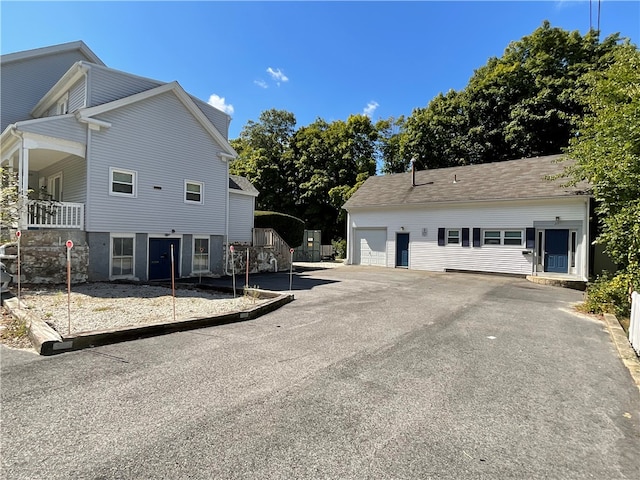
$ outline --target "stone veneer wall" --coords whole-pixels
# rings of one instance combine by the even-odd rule
[[[233,257],[233,262],[236,274],[241,274],[246,272],[246,267],[247,249],[249,249],[249,273],[274,272],[274,266],[272,259],[276,259],[278,271],[288,271],[291,264],[291,260],[290,255],[283,256],[273,249],[266,247],[257,247],[238,244],[234,244],[235,251]],[[230,252],[227,259],[227,267],[228,273],[232,273],[232,261]],[[228,252],[223,250],[223,256]]]
[[[67,284],[67,255],[66,240],[72,240],[74,245],[71,251],[71,283],[86,283],[88,276],[89,248],[86,241],[86,235],[84,231],[76,230],[27,230],[21,232],[20,246],[21,260],[20,268],[21,278],[21,283],[30,284]],[[2,261],[14,278],[13,284],[17,284],[17,260],[5,259]],[[10,247],[6,249],[6,254],[17,254],[17,247]]]

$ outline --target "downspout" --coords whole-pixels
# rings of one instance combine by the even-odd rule
[[[229,257],[229,199],[230,195],[229,190],[229,160],[221,155],[221,157],[225,162],[226,166],[225,189],[226,194],[225,199],[225,240],[224,244],[225,246],[225,262],[224,273],[228,276],[232,274],[228,271]]]

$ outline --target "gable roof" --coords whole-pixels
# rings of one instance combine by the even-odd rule
[[[79,109],[76,115],[78,120],[82,121],[111,110],[127,106],[167,92],[173,92],[183,104],[223,149],[222,155],[226,161],[227,158],[235,158],[237,154],[230,144],[198,107],[191,98],[179,84],[180,83],[174,81],[133,95],[93,107]]]
[[[582,195],[587,194],[587,184],[580,184],[575,187],[562,187],[563,179],[547,181],[546,177],[561,173],[569,161],[559,162],[565,157],[561,155],[548,156],[491,163],[419,171],[415,172],[416,185],[412,187],[412,172],[370,177],[343,206],[344,209],[392,206],[405,206],[449,202],[538,199]]]
[[[105,66],[104,64],[96,54],[82,41],[75,41],[66,43],[18,52],[2,55],[1,60],[3,64],[54,54],[77,50],[81,52],[90,62]]]
[[[242,194],[249,195],[256,197],[260,194],[258,191],[249,180],[245,177],[240,176],[236,175],[229,175],[229,190],[234,192]]]

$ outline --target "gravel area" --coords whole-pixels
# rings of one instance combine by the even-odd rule
[[[70,301],[71,323],[71,333],[106,330],[119,327],[144,325],[169,322],[173,321],[173,299],[169,288],[144,285],[94,283],[72,286]],[[213,316],[219,314],[250,309],[266,301],[243,295],[240,289],[237,298],[225,293],[176,288],[175,308],[176,321]],[[62,334],[68,334],[68,299],[66,287],[23,289],[22,300],[33,313]]]

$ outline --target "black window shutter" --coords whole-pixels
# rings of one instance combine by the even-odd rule
[[[479,228],[473,228],[473,247],[480,247],[481,245],[481,229]]]
[[[445,228],[438,228],[438,245],[440,246],[444,246],[445,244]]]
[[[469,228],[463,228],[462,231],[462,246],[464,247],[468,247],[470,246],[469,237]]]
[[[535,247],[535,228],[526,228],[526,248],[529,249],[534,249]]]

